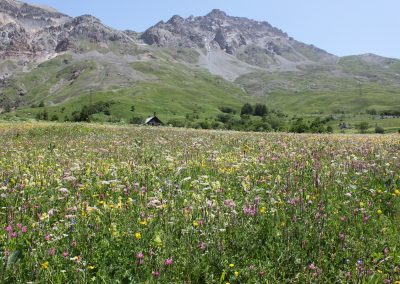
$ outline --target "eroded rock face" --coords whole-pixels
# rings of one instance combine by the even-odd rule
[[[104,44],[115,41],[127,42],[131,41],[130,37],[123,32],[104,26],[99,19],[89,15],[84,15],[79,17],[73,18],[52,10],[30,5],[13,0],[1,0],[0,5],[0,59],[13,58],[24,59],[28,61],[45,55],[50,56],[53,54],[76,49],[79,44],[83,39],[93,43]]]
[[[287,36],[287,34],[266,22],[261,22],[239,17],[232,17],[219,10],[213,10],[207,15],[200,17],[191,17],[184,19],[178,16],[174,16],[168,22],[160,22],[143,33],[141,38],[146,44],[164,47],[173,47],[202,48],[222,50],[229,54],[246,59],[249,56],[240,56],[244,53],[248,54],[256,51],[261,51],[261,55],[266,54],[271,57],[269,61],[275,61],[274,56],[285,57],[300,61],[308,60],[312,61],[316,58],[323,60],[335,57],[322,50],[298,42]],[[312,58],[308,58],[308,52],[318,55]]]

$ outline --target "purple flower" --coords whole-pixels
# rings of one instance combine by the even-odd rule
[[[235,202],[231,199],[228,199],[224,201],[224,205],[232,209],[236,206]]]
[[[257,210],[255,206],[245,206],[244,205],[243,210],[244,215],[249,216],[255,216],[257,212]]]
[[[56,252],[56,249],[54,248],[52,248],[48,250],[48,253],[50,256],[54,256]]]
[[[164,263],[166,266],[169,266],[173,264],[173,259],[171,258],[169,258],[165,260]]]

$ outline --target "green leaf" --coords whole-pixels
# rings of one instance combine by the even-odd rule
[[[6,265],[7,269],[8,269],[12,268],[21,257],[22,256],[20,251],[12,251],[8,257],[7,262],[7,267]]]
[[[226,272],[224,270],[222,274],[221,273],[220,282],[218,283],[222,284],[222,283],[225,279]]]

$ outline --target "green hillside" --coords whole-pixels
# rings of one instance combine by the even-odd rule
[[[63,120],[85,105],[93,104],[99,101],[112,101],[111,116],[112,120],[121,120],[128,122],[132,116],[145,117],[156,112],[165,120],[176,118],[183,118],[188,114],[196,113],[200,117],[209,117],[218,113],[219,106],[227,106],[238,109],[246,102],[254,100],[233,83],[228,82],[217,76],[212,75],[205,70],[191,67],[174,59],[174,53],[168,51],[152,61],[139,60],[129,64],[129,72],[104,75],[105,69],[110,67],[100,61],[88,60],[79,61],[73,60],[71,56],[61,56],[40,65],[28,73],[22,73],[15,76],[11,84],[4,92],[4,96],[14,101],[18,96],[23,105],[17,109],[15,114],[21,117],[34,118],[38,112],[43,111],[44,107],[39,107],[42,101],[49,116],[57,115],[59,120]],[[127,79],[122,86],[117,84],[120,76],[127,76],[133,72],[135,76]],[[19,90],[25,92],[23,96],[18,95]],[[97,119],[101,120],[109,118],[98,116]],[[134,112],[130,111],[134,105]],[[191,60],[186,56],[185,60]]]
[[[398,60],[367,56],[342,57],[337,64],[299,66],[299,70],[283,72],[253,72],[238,77],[234,82],[230,82],[197,66],[199,52],[190,49],[136,48],[132,50],[122,50],[114,47],[112,52],[93,50],[81,56],[74,54],[65,54],[45,62],[28,72],[22,72],[15,75],[3,91],[2,103],[13,102],[19,104],[1,116],[6,119],[36,119],[45,111],[47,120],[72,121],[74,113],[79,113],[83,106],[95,105],[99,102],[110,103],[107,113],[101,112],[91,115],[89,120],[100,122],[140,122],[155,112],[165,122],[177,120],[182,121],[216,121],[221,107],[226,105],[237,112],[231,117],[240,121],[240,110],[244,103],[265,103],[270,110],[276,110],[287,114],[286,124],[290,125],[290,117],[304,117],[310,122],[316,117],[323,118],[334,115],[335,119],[329,123],[335,131],[340,131],[338,123],[343,122],[353,125],[364,120],[369,122],[371,127],[378,125],[395,132],[400,126],[398,118],[386,117],[382,119],[378,116],[381,111],[400,110],[400,82],[397,72],[400,64]]]

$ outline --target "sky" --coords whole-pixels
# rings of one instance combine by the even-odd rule
[[[175,14],[185,17],[192,15],[201,16],[206,14],[215,8],[225,11],[228,15],[244,17],[261,21],[266,21],[300,41],[314,45],[338,56],[372,53],[388,57],[400,58],[400,0],[275,0],[151,0],[46,0],[30,0],[29,3],[43,4],[54,8],[61,12],[71,16],[78,16],[84,14],[90,14],[98,18],[106,25],[122,30],[128,29],[140,32],[145,30],[161,20],[165,21]]]

